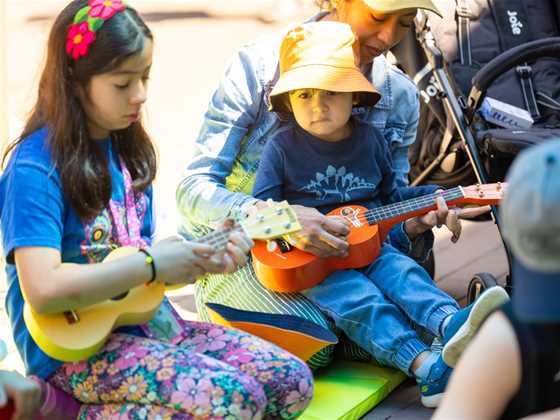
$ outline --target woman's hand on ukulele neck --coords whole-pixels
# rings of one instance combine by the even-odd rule
[[[230,273],[235,271],[240,267],[246,264],[248,260],[248,253],[254,245],[254,242],[241,231],[234,231],[230,232],[228,241],[222,259],[224,266],[224,271]],[[234,220],[229,219],[224,222],[222,229],[228,230],[234,228]]]
[[[405,231],[411,240],[423,233],[437,226],[438,228],[444,225],[449,229],[452,234],[451,241],[455,243],[460,237],[462,229],[461,219],[469,219],[486,213],[490,210],[490,206],[483,206],[469,209],[453,208],[449,209],[443,197],[439,196],[436,200],[437,209],[433,210],[422,216],[418,216],[410,219],[405,222]]]

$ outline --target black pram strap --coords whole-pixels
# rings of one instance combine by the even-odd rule
[[[529,65],[525,64],[526,65],[517,66],[516,71],[520,81],[524,97],[524,101],[527,109],[535,121],[540,118],[540,114],[533,86],[532,77],[532,69]]]
[[[468,6],[467,0],[456,0],[456,15],[458,31],[458,41],[461,64],[463,65],[472,66],[472,60],[470,40],[470,22],[471,12]]]
[[[525,43],[532,41],[534,37],[529,22],[525,5],[523,0],[494,0],[489,2],[498,31],[500,42],[501,50],[505,51]],[[516,72],[519,78],[524,98],[525,106],[535,121],[539,118],[540,114],[533,86],[532,75],[532,68],[527,64],[516,67]]]

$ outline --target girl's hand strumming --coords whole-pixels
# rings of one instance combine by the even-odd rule
[[[215,273],[232,272],[236,270],[247,262],[247,254],[254,245],[253,241],[241,233],[233,231],[229,235],[229,239],[224,249],[219,250],[210,245],[203,242],[187,241],[180,237],[170,237],[155,244],[150,251],[153,257],[157,272],[156,280],[170,284],[185,283],[192,283],[199,277],[207,273]],[[233,225],[233,221],[227,220],[221,229],[230,229]]]

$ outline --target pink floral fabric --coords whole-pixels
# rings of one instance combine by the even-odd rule
[[[84,404],[80,414],[80,419],[143,419],[147,418],[188,419],[201,418],[224,419],[296,418],[308,406],[313,394],[313,385],[311,373],[303,361],[273,345],[243,332],[211,324],[183,321],[188,338],[176,345],[148,339],[121,334],[113,334],[101,352],[84,362],[64,364],[48,381],[71,394]]]

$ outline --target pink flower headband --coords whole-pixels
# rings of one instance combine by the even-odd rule
[[[89,0],[88,5],[79,10],[76,14],[73,22],[68,31],[66,49],[67,53],[75,60],[88,55],[90,46],[95,40],[97,31],[103,26],[104,22],[110,19],[119,12],[125,10],[126,6],[122,0]]]

